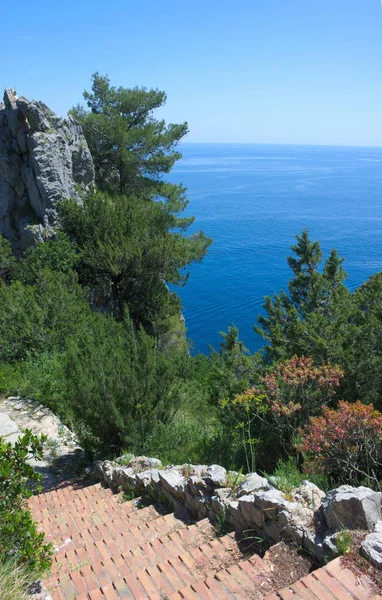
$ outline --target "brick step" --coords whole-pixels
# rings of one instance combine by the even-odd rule
[[[33,517],[40,525],[40,529],[46,533],[48,540],[59,546],[66,540],[80,535],[82,531],[113,521],[124,521],[131,528],[148,521],[153,521],[162,515],[152,506],[141,508],[137,506],[139,499],[121,503],[119,495],[107,494],[107,500],[99,498],[99,493],[104,494],[109,491],[97,486],[92,499],[92,487],[82,488],[78,490],[69,487],[30,498],[29,504]],[[75,500],[67,501],[67,494],[76,494]]]
[[[111,490],[105,489],[99,486],[89,486],[79,489],[68,486],[69,487],[44,493],[37,496],[33,496],[29,499],[28,503],[31,510],[39,519],[49,517],[53,514],[58,516],[62,511],[75,510],[82,512],[89,510],[104,512],[110,509],[128,514],[137,510],[137,498],[129,501],[123,501],[123,494],[113,494]],[[97,488],[92,492],[93,487]]]
[[[113,523],[118,523],[119,527],[130,529],[149,522],[153,522],[157,519],[162,517],[154,507],[150,506],[141,509],[129,515],[111,510],[107,513],[96,513],[96,512],[80,514],[76,511],[63,511],[59,517],[40,520],[40,527],[46,534],[48,540],[59,546],[65,540],[69,538],[73,539],[79,539],[84,531],[94,530],[98,527],[107,526],[113,527]]]
[[[131,552],[122,556],[118,552],[110,555],[110,544],[108,548],[109,552],[99,558],[93,556],[91,561],[76,566],[72,563],[70,572],[57,572],[46,582],[53,594],[53,598],[64,598],[70,600],[84,598],[112,598],[114,592],[116,598],[149,598],[153,600],[162,600],[166,596],[194,585],[198,588],[206,577],[213,578],[215,572],[221,566],[229,567],[235,564],[239,558],[234,552],[237,548],[233,536],[225,536],[221,538],[216,538],[209,543],[205,543],[189,552],[176,547],[173,542],[169,542],[160,549],[153,545],[148,553],[146,548],[141,548],[139,552]],[[215,587],[224,589],[224,583],[215,581]],[[232,597],[225,590],[226,598]],[[71,564],[65,558],[65,565]],[[77,559],[82,558],[79,553]]]
[[[210,543],[215,547],[220,545],[219,538],[215,538],[215,533],[210,524],[203,521],[192,526],[179,529],[148,541],[134,536],[134,530],[124,532],[117,536],[110,532],[106,531],[102,539],[96,540],[88,540],[82,545],[75,547],[70,543],[62,547],[60,552],[54,556],[51,572],[54,576],[67,565],[72,569],[78,568],[85,564],[89,564],[111,558],[117,563],[126,562],[132,565],[132,571],[149,566],[154,566],[163,560],[192,552],[195,559],[202,565],[206,549],[209,553],[209,547],[204,545]],[[222,538],[226,552],[232,552],[238,547],[232,535]]]
[[[35,518],[41,521],[47,518],[59,518],[62,513],[71,512],[77,512],[82,515],[88,513],[99,513],[104,516],[110,511],[119,515],[129,515],[141,509],[138,498],[126,501],[121,493],[114,494],[111,490],[103,488],[98,484],[96,486],[87,486],[79,489],[68,486],[64,488],[43,493],[39,495],[33,496],[28,500],[29,507]],[[94,487],[97,488],[92,492]]]
[[[47,583],[55,600],[265,600],[382,600],[366,576],[358,578],[338,559],[287,587],[269,594],[268,590],[275,589],[272,563],[255,555],[249,558],[241,554],[233,533],[217,539],[213,528],[207,519],[188,525],[171,514],[165,515],[159,513],[154,506],[137,507],[137,499],[121,503],[121,496],[99,485],[83,482],[61,485],[56,489],[31,498],[28,502],[34,517],[48,534],[48,538],[59,545]]]
[[[75,502],[76,499],[83,496],[87,497],[91,501],[100,500],[104,500],[108,501],[115,495],[111,489],[103,486],[102,484],[89,481],[82,481],[73,483],[67,482],[56,488],[39,494],[33,495],[29,500],[29,504],[43,507],[60,502],[64,497],[68,503]]]
[[[355,575],[352,571],[342,564],[342,558],[337,558],[329,563],[325,566],[302,578],[293,584],[274,593],[267,596],[264,600],[332,600],[336,599],[341,600],[382,600],[382,596],[378,594],[374,585],[365,576],[361,579]]]
[[[68,534],[63,535],[61,529],[60,538],[57,534],[55,540],[67,540],[69,536],[72,543],[72,547],[81,547],[90,541],[94,541],[110,539],[111,536],[117,537],[122,535],[126,532],[133,536],[137,541],[151,539],[164,535],[178,528],[187,526],[183,522],[176,519],[173,515],[159,516],[153,517],[150,515],[148,520],[139,519],[137,526],[134,519],[129,520],[121,518],[114,518],[88,528],[82,528],[78,531],[68,531]]]
[[[263,600],[264,597],[261,591],[262,586],[273,566],[262,559],[258,555],[254,555],[248,559],[239,561],[232,565],[218,571],[204,579],[198,579],[193,581],[179,590],[174,592],[168,596],[168,600]]]

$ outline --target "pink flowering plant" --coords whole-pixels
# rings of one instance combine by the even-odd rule
[[[305,456],[304,469],[307,474],[320,472],[326,474],[334,483],[345,483],[353,485],[365,484],[380,490],[382,477],[382,413],[374,409],[373,405],[365,405],[358,401],[353,404],[340,400],[337,411],[324,406],[321,416],[312,417],[307,425],[300,430],[301,440],[296,446],[297,450]]]
[[[294,357],[279,363],[268,374],[257,377],[257,384],[232,398],[222,400],[219,405],[224,409],[240,439],[244,450],[247,469],[254,471],[256,455],[261,445],[267,456],[267,464],[270,458],[276,462],[280,458],[287,458],[291,453],[295,453],[295,438],[300,428],[306,424],[311,416],[320,415],[322,407],[332,403],[343,374],[339,367],[328,364],[316,367],[310,357]]]
[[[297,433],[299,428],[307,423],[310,417],[319,415],[323,406],[331,405],[334,401],[336,391],[340,384],[343,374],[339,366],[329,364],[316,366],[311,357],[301,357],[293,356],[292,358],[278,363],[273,370],[262,378],[262,382],[266,395],[274,431],[278,435],[280,443],[287,454],[292,450],[291,440]]]

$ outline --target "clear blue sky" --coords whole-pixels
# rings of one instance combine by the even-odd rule
[[[2,53],[0,64],[0,80],[3,86],[14,86],[20,95],[43,100],[57,112],[63,114],[82,98],[82,90],[89,87],[90,75],[95,71],[109,75],[115,85],[159,87],[168,93],[168,102],[162,114],[167,120],[175,122],[187,120],[190,127],[189,142],[233,142],[368,145],[382,146],[382,13],[380,0],[139,0],[64,0],[56,2],[45,0],[20,0],[15,4],[3,1],[1,9]]]

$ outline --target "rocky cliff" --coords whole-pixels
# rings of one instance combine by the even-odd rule
[[[79,188],[86,189],[94,181],[94,171],[92,159],[80,125],[73,117],[61,118],[57,116],[44,104],[38,101],[30,101],[23,97],[18,97],[13,89],[7,89],[4,94],[4,103],[0,103],[0,233],[12,242],[14,250],[18,253],[28,247],[51,236],[57,223],[57,204],[61,199],[70,198],[80,201]]]

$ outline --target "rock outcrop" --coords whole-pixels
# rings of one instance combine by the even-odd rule
[[[366,536],[366,538],[362,541],[361,546],[361,552],[373,565],[379,569],[382,569],[382,532],[375,532]]]
[[[69,430],[51,410],[35,401],[18,397],[10,397],[5,400],[0,400],[0,435],[4,441],[14,444],[27,428],[35,435],[45,434],[48,438],[45,446],[43,460],[39,461],[29,457],[28,461],[43,477],[41,483],[42,487],[48,489],[64,479],[83,472],[87,465],[84,452],[73,433]]]
[[[44,104],[38,101],[30,101],[23,97],[18,97],[13,89],[7,89],[4,94],[4,103],[0,103],[0,233],[12,242],[15,251],[20,252],[27,247],[52,236],[57,222],[57,204],[61,199],[70,198],[80,201],[79,190],[87,188],[94,180],[94,171],[92,159],[80,125],[73,117],[61,118],[57,116]]]
[[[368,488],[362,486],[357,488],[347,485],[343,485],[338,488],[328,492],[323,500],[323,507],[327,523],[329,528],[334,531],[339,531],[344,528],[353,529],[360,529],[372,531],[374,526],[381,518],[382,493],[374,491]]]

